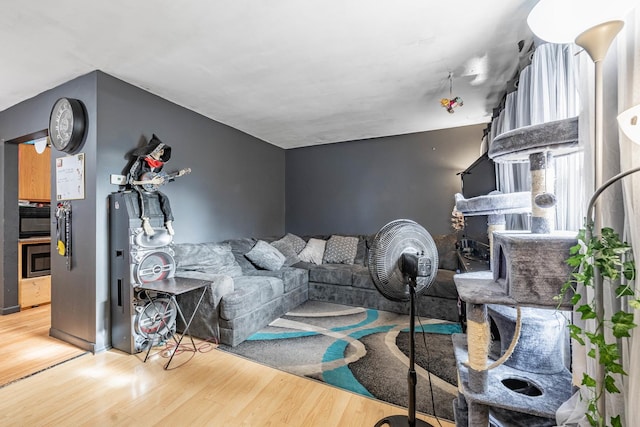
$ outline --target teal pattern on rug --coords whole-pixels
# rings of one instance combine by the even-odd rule
[[[379,311],[372,309],[367,309],[365,319],[353,324],[327,329],[331,332],[342,332],[354,330],[346,336],[354,340],[358,340],[369,335],[388,332],[398,326],[398,324],[390,324],[367,328],[365,327],[379,320]],[[346,365],[322,372],[322,379],[327,383],[365,396],[375,398],[356,378],[350,368]],[[249,337],[246,341],[261,341],[294,339],[322,335],[327,335],[320,332],[310,331],[282,331],[278,332],[260,331]],[[340,360],[344,358],[349,341],[336,337],[336,341],[329,345],[322,357],[322,363],[326,363]],[[444,334],[462,333],[460,324],[446,323],[431,324],[419,325],[413,329],[417,332]],[[401,329],[402,332],[409,332],[409,327]]]

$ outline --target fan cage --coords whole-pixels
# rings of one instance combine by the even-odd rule
[[[438,267],[438,254],[436,245],[430,234],[421,226],[412,220],[400,219],[391,222],[382,227],[375,237],[369,253],[369,268],[374,284],[380,293],[388,299],[395,301],[410,301],[409,284],[400,268],[399,261],[404,253],[414,254],[426,259],[427,263],[431,265],[428,276],[417,276],[415,292],[417,296],[425,292],[431,285],[435,279]]]

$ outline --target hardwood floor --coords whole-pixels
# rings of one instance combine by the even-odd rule
[[[124,426],[186,425],[199,426],[292,426],[296,427],[371,426],[386,415],[406,415],[406,409],[390,405],[317,382],[270,368],[215,349],[209,351],[194,353],[186,352],[176,355],[169,370],[162,369],[167,359],[157,353],[143,364],[143,354],[130,355],[114,350],[80,357],[6,386],[0,389],[0,425],[7,426],[85,426],[107,425]],[[428,421],[435,427],[439,423],[419,413],[418,418]],[[441,421],[442,427],[454,427],[450,422]]]
[[[50,305],[48,304],[0,317],[0,342],[2,346],[0,361],[0,386],[50,367],[85,353],[85,351],[65,342],[49,336],[50,320]]]

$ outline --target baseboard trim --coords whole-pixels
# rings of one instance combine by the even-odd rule
[[[18,305],[15,306],[7,307],[1,309],[0,311],[0,315],[6,315],[18,312],[20,311],[20,306]]]
[[[55,328],[50,328],[49,335],[53,337],[61,340],[71,344],[84,350],[92,352],[94,354],[99,351],[106,350],[104,349],[97,349],[96,344],[74,336],[59,330]]]

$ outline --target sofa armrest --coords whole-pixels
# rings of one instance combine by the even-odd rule
[[[232,293],[234,290],[234,282],[232,277],[230,276],[219,274],[211,274],[195,271],[178,271],[174,274],[178,277],[190,278],[209,281],[211,282],[210,289],[215,301],[216,305],[218,304],[220,299],[226,295]]]

